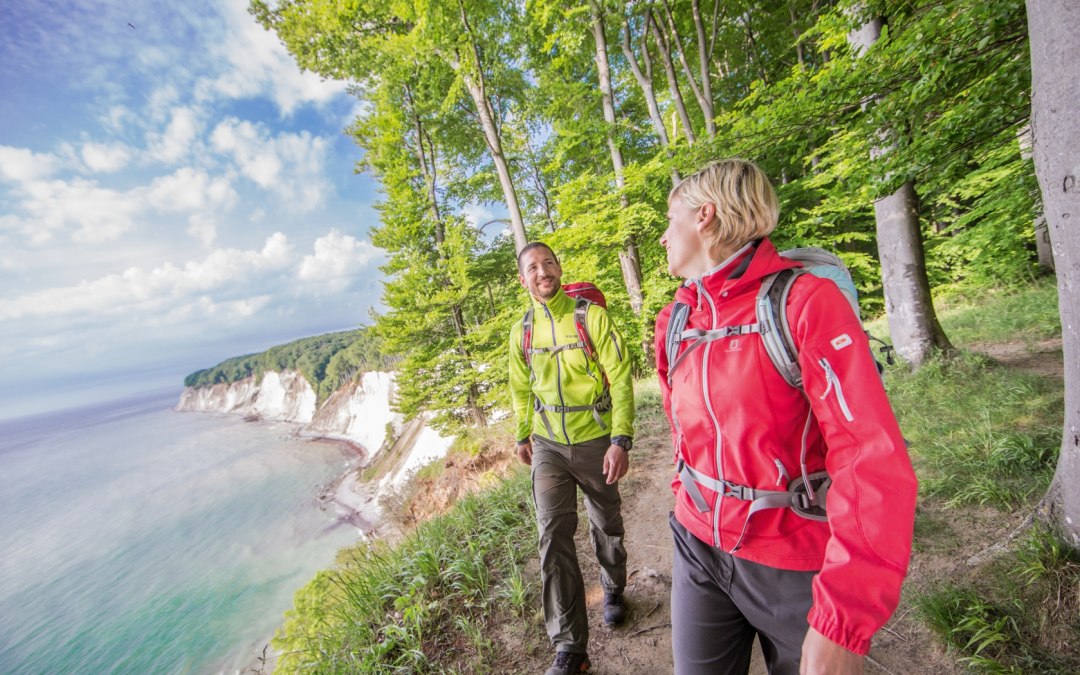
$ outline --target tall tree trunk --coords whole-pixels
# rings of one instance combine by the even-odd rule
[[[643,39],[641,44],[642,62],[645,66],[644,73],[632,49],[631,30],[629,20],[624,19],[622,37],[622,49],[633,74],[643,93],[654,130],[662,146],[669,147],[670,141],[659,108],[652,82],[651,58],[648,52],[647,42]],[[645,27],[650,22],[651,10],[646,10]]]
[[[647,17],[647,24],[656,41],[658,50],[660,54],[672,99],[680,120],[686,137],[689,144],[694,144],[696,140],[690,120],[688,116],[678,83],[677,75],[671,57],[671,53],[667,42],[659,25],[654,16],[650,13]]]
[[[463,64],[459,58],[453,58],[451,65],[462,74],[465,86],[473,100],[480,120],[484,138],[496,170],[509,214],[516,250],[520,251],[528,242],[516,192],[502,145],[500,132],[495,122],[495,115],[486,91],[483,73],[483,66],[477,42],[473,35],[464,4],[459,0],[460,14],[464,28],[470,39],[469,43],[471,64]]]
[[[630,206],[625,190],[624,160],[615,133],[616,118],[614,104],[614,95],[611,79],[603,17],[595,0],[590,0],[590,7],[592,15],[592,28],[595,44],[595,57],[600,85],[604,118],[607,125],[607,140],[620,199],[624,211]],[[633,236],[631,233],[624,242],[625,251],[620,253],[621,269],[632,309],[635,314],[640,315],[643,309],[643,297],[637,251]]]
[[[793,2],[789,2],[788,8],[791,21],[791,29],[793,34],[798,64],[801,66],[805,65],[804,56],[804,47],[800,39],[801,33],[798,28],[796,10]]]
[[[1067,65],[1080,62],[1080,16],[1074,0],[1026,0],[1032,70],[1032,126],[1034,138],[1034,160],[1055,261],[1064,353],[1065,406],[1062,442],[1057,467],[1048,496],[1054,523],[1068,538],[1074,548],[1080,548],[1080,395],[1080,241],[1076,234],[1076,218],[1080,218],[1080,120],[1075,111],[1080,110],[1080,83]]]
[[[668,44],[676,51],[691,89],[702,111],[705,122],[707,136],[711,138],[715,136],[716,131],[712,100],[711,96],[705,97],[704,88],[709,88],[707,63],[703,70],[704,82],[700,88],[697,83],[685,53],[685,48],[669,4],[668,0],[661,0],[668,26],[670,39]]]
[[[1033,219],[1033,231],[1036,248],[1038,265],[1046,271],[1055,272],[1053,253],[1050,241],[1048,225],[1044,214],[1040,213]],[[1029,123],[1017,132],[1018,142],[1022,158],[1026,161],[1032,159],[1032,137],[1031,124]]]
[[[445,227],[441,217],[437,196],[437,165],[434,146],[415,107],[411,89],[405,86],[405,98],[412,116],[416,133],[416,153],[421,169],[429,202],[429,209],[433,221],[437,256],[442,262],[448,258],[444,247],[445,239]],[[462,306],[456,302],[450,304],[450,316],[457,340],[457,353],[471,363],[471,355],[466,346],[466,331]],[[476,426],[483,427],[488,423],[479,401],[481,392],[475,382],[469,384],[465,403]],[[453,281],[447,276],[442,276],[443,287],[450,287]]]
[[[919,217],[918,199],[912,181],[907,181],[894,193],[875,202],[876,232],[886,310],[891,336],[898,355],[907,362],[917,366],[922,364],[937,350],[947,351],[953,349],[938,321],[934,309],[927,275]],[[883,23],[880,18],[875,18],[849,34],[848,39],[857,57],[878,40]],[[876,156],[887,154],[892,148],[886,146],[872,149]]]
[[[629,21],[624,18],[622,38],[622,50],[630,66],[631,70],[645,97],[650,118],[655,132],[669,159],[674,157],[666,127],[660,112],[652,82],[653,77],[652,62],[647,42],[647,29],[650,19],[651,10],[647,9],[641,43],[641,55],[644,72],[632,49],[631,30]],[[678,184],[680,177],[678,171],[672,167],[671,174],[673,186]]]
[[[713,110],[714,102],[711,84],[708,49],[703,22],[701,16],[699,0],[692,0],[692,12],[697,40],[699,60],[699,68],[702,81],[703,96],[709,104],[710,110],[709,121],[712,125],[709,136],[714,136],[716,131]]]
[[[919,223],[918,202],[913,183],[908,181],[896,193],[875,202],[876,231],[887,317],[891,336],[898,355],[906,361],[916,365],[921,364],[937,350],[952,349],[937,319],[926,274],[923,244]]]

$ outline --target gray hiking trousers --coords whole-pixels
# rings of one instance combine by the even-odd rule
[[[812,604],[811,582],[816,573],[784,570],[740,559],[699,540],[671,515],[669,519],[674,541],[671,600],[673,653],[676,675],[744,675],[749,672],[754,637],[758,637],[770,675],[798,675],[803,641],[809,627],[807,616]]]
[[[564,445],[534,435],[531,468],[533,495],[537,517],[544,617],[548,635],[556,651],[586,653],[589,635],[584,584],[577,556],[574,538],[578,523],[577,506],[577,487],[582,489],[590,523],[591,540],[601,569],[600,580],[605,592],[622,593],[626,580],[626,553],[623,542],[624,530],[618,484],[606,485],[603,469],[603,458],[610,445],[609,437],[604,437],[574,445]]]

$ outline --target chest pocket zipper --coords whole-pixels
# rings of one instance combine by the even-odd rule
[[[823,400],[828,396],[830,392],[834,393],[841,410],[845,418],[849,422],[853,422],[854,418],[848,405],[839,379],[832,367],[827,358],[822,357],[818,362],[824,370],[827,384],[826,389],[819,398]]]

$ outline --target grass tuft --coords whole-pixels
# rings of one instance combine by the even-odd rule
[[[1033,529],[1013,553],[981,569],[967,581],[944,583],[915,599],[916,610],[934,633],[972,669],[990,673],[1047,673],[1080,672],[1080,646],[1075,644],[1075,637],[1080,629],[1080,554],[1071,550],[1048,528],[1040,526]]]
[[[296,594],[294,606],[272,644],[281,652],[276,668],[281,672],[339,673],[344,672],[386,673],[477,672],[478,664],[491,663],[497,645],[491,638],[494,628],[521,615],[538,591],[520,570],[534,547],[520,545],[534,540],[534,520],[527,471],[517,470],[506,482],[481,494],[468,494],[448,513],[421,523],[416,530],[393,547],[381,542],[359,545],[340,552],[335,569],[323,572]]]

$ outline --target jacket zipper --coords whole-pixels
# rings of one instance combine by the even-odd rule
[[[622,352],[620,348],[614,331],[610,331],[610,337],[614,346],[616,350],[619,361],[623,360]]]
[[[561,386],[561,361],[560,356],[557,352],[555,356],[557,390],[559,395],[560,406],[565,408],[565,402]],[[555,323],[554,319],[546,303],[543,306],[551,327],[552,339],[552,347],[558,346]],[[567,446],[571,444],[566,424],[566,412],[560,413],[561,424]]]
[[[823,357],[818,361],[825,373],[827,385],[826,389],[820,397],[821,401],[825,399],[831,391],[833,391],[842,412],[845,418],[848,422],[853,422],[854,419],[843,392],[840,381],[827,358]]]
[[[722,481],[724,473],[723,466],[721,429],[709,396],[709,379],[708,360],[713,342],[709,342],[704,346],[702,357],[702,393],[706,409],[713,425],[715,437],[715,457],[717,469],[717,479]],[[720,514],[723,500],[722,495],[717,494],[713,511],[713,524],[714,546],[721,548],[720,521]],[[699,300],[703,294],[710,306],[711,320],[710,329],[716,329],[718,320],[716,307],[713,301],[699,284]]]

